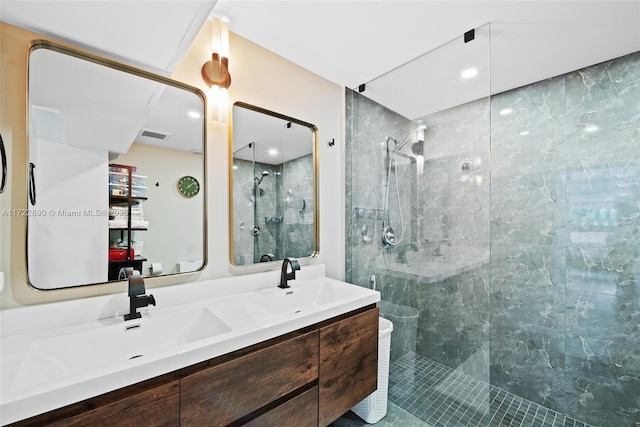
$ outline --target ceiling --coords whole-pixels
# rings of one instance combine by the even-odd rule
[[[316,135],[314,129],[304,125],[290,121],[285,117],[279,117],[234,104],[232,113],[233,121],[233,158],[273,165],[280,165],[301,157],[312,154]]]
[[[640,50],[640,0],[616,1],[457,1],[394,1],[332,1],[326,0],[274,1],[216,0],[204,1],[97,1],[27,1],[1,0],[0,17],[3,21],[54,37],[165,75],[171,72],[188,47],[206,18],[211,14],[228,17],[230,30],[335,83],[351,88],[367,83],[364,94],[412,119],[491,93],[496,93]],[[468,65],[470,58],[477,58],[483,71],[475,79],[472,91],[460,80],[458,67]],[[426,53],[423,59],[428,65],[411,69],[405,67],[377,78]],[[462,34],[473,28],[477,29],[475,41],[467,44],[461,41]],[[416,88],[416,81],[424,85]]]
[[[230,30],[331,81],[353,89],[364,83],[368,83],[364,94],[410,119],[457,105],[488,93],[497,93],[640,50],[640,1],[418,1],[253,1],[219,0],[213,14],[228,17]],[[469,65],[469,57],[475,57],[490,75],[479,73],[471,90],[459,80],[460,70],[452,66]],[[430,51],[435,51],[424,58],[425,64],[410,70],[397,70],[386,77],[384,84],[376,78]],[[490,22],[490,44],[488,34],[476,34],[476,40],[466,46],[462,39],[463,34],[470,29],[482,27]]]
[[[215,5],[215,1],[201,1],[187,0],[183,1],[113,0],[93,0],[89,1],[73,0],[0,0],[0,20],[89,50],[138,67],[164,75],[171,73],[190,45]]]
[[[39,47],[31,52],[29,60],[29,104],[31,108],[31,128],[34,136],[76,147],[108,151],[114,155],[128,152],[133,142],[165,148],[198,153],[203,151],[204,106],[201,97],[189,91],[56,51]],[[149,131],[154,138],[146,136]]]

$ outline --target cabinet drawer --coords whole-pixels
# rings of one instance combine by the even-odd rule
[[[170,383],[106,405],[98,407],[55,423],[49,423],[41,421],[33,425],[53,427],[123,427],[151,425],[159,427],[179,427],[179,387],[178,380]]]
[[[307,384],[318,378],[318,351],[319,347],[318,330],[303,335],[257,351],[186,377],[180,380],[180,414],[181,426],[222,426],[239,419]]]
[[[319,425],[323,427],[329,425],[352,407],[377,389],[377,380],[378,364],[377,359],[378,337],[378,309],[374,308],[320,329],[319,404]]]
[[[316,386],[308,390],[246,424],[245,427],[271,427],[275,426],[282,427],[317,427],[318,413],[318,387]]]

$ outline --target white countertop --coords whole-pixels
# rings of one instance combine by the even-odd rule
[[[143,318],[125,322],[121,316],[128,311],[127,295],[108,296],[2,311],[1,367],[0,423],[4,425],[133,384],[261,342],[380,301],[379,292],[324,277],[324,266],[307,266],[298,273],[298,280],[290,281],[291,289],[280,289],[276,285],[279,272],[262,273],[147,290],[155,296],[158,306],[142,310]],[[104,313],[114,314],[104,318]]]

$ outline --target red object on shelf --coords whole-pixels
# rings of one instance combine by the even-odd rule
[[[109,261],[118,261],[127,260],[127,249],[125,248],[109,248]],[[133,259],[135,255],[134,254],[134,248],[130,248],[130,255],[129,259]]]

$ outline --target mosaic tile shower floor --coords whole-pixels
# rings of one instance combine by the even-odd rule
[[[476,379],[470,376],[413,353],[408,353],[392,364],[390,369],[388,414],[375,426],[384,427],[463,427],[593,427],[588,424],[566,416]],[[335,422],[335,427],[358,427],[368,425],[354,414],[350,412]]]
[[[433,427],[485,426],[498,427],[591,427],[585,423],[566,416],[476,379],[463,373],[411,352],[405,355],[392,364],[390,368],[389,401]]]

